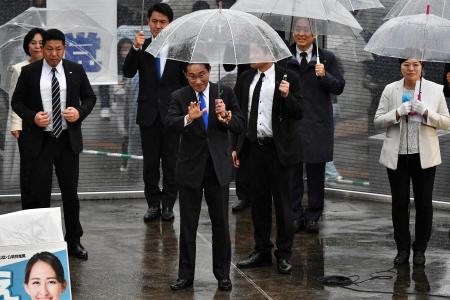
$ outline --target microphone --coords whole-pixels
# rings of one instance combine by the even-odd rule
[[[402,103],[404,103],[410,101],[411,97],[410,95],[405,93],[404,95],[403,93],[402,99]],[[411,113],[409,112],[407,116],[406,114],[406,122],[408,122],[408,115]]]

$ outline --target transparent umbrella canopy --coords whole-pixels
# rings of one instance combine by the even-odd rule
[[[442,18],[437,16],[424,14],[396,17],[387,21],[378,29],[374,33],[364,49],[369,52],[379,55],[384,56],[400,58],[412,58],[424,61],[443,62],[450,62],[450,24],[450,20]]]
[[[275,62],[291,56],[289,49],[281,38],[268,24],[254,16],[240,11],[225,9],[207,9],[194,12],[177,19],[168,25],[157,37],[146,50],[154,56],[159,56],[178,61],[217,64],[244,64],[262,62]]]
[[[385,19],[390,19],[394,17],[401,16],[414,15],[416,14],[427,13],[427,9],[429,13],[443,18],[450,19],[450,0],[398,0],[391,9],[386,15]]]
[[[356,36],[363,29],[354,17],[341,3],[336,0],[239,0],[230,8],[233,10],[239,10],[254,14],[266,21],[274,28],[278,30],[291,31],[293,18],[307,18],[311,20],[312,28],[315,34],[322,35],[331,35]]]
[[[56,28],[64,32],[66,39],[66,47],[65,58],[79,63],[82,61],[88,63],[82,65],[87,65],[90,70],[85,70],[94,72],[98,69],[105,68],[109,68],[110,56],[110,50],[113,45],[113,34],[102,27],[99,23],[88,16],[81,11],[75,9],[59,10],[51,10],[43,8],[36,8],[32,7],[23,12],[0,27],[0,66],[0,88],[8,92],[10,79],[10,67],[26,58],[25,54],[22,47],[23,39],[27,32],[34,27],[39,27],[45,29]],[[110,44],[110,47],[99,48],[98,44],[101,38],[105,46]]]
[[[352,11],[368,9],[377,8],[385,8],[379,0],[338,0],[347,10]]]

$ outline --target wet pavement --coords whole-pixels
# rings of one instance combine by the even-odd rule
[[[433,233],[426,255],[427,261],[425,268],[405,267],[397,270],[392,268],[392,260],[396,253],[393,240],[390,213],[390,205],[351,198],[326,199],[326,209],[321,226],[320,234],[316,235],[303,232],[296,234],[292,258],[293,270],[292,275],[281,275],[276,272],[276,266],[253,269],[239,270],[232,265],[231,278],[234,288],[230,293],[217,290],[217,283],[212,273],[211,236],[211,227],[206,207],[202,208],[197,240],[197,258],[194,288],[183,291],[172,292],[168,285],[177,278],[179,219],[178,205],[175,206],[175,222],[154,222],[146,224],[141,220],[147,205],[144,199],[97,201],[83,200],[81,216],[85,232],[82,242],[89,251],[89,261],[70,260],[73,299],[375,299],[439,299],[450,298],[450,270],[449,211],[435,210]],[[232,262],[235,263],[244,258],[251,252],[253,244],[252,227],[249,208],[245,211],[230,215],[230,230],[233,248]],[[382,277],[345,287],[325,287],[317,280],[323,275],[359,275],[351,278],[361,282],[373,276]],[[0,214],[19,209],[19,202],[5,202],[0,207]],[[60,202],[54,202],[52,206],[58,206]]]

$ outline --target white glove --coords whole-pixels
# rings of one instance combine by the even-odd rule
[[[426,111],[427,111],[427,107],[423,104],[423,102],[416,100],[414,103],[413,107],[413,111],[414,111],[423,116]]]
[[[412,107],[411,101],[406,101],[408,102],[404,102],[397,108],[397,112],[399,116],[404,116],[408,115],[411,111]]]

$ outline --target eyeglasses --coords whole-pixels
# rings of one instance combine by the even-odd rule
[[[198,79],[202,80],[207,78],[209,74],[207,73],[209,72],[202,72],[196,75],[197,74],[186,74],[187,79],[190,81],[196,81]]]
[[[301,33],[301,32],[306,34],[310,34],[311,32],[311,30],[309,26],[307,27],[301,26],[297,26],[295,27],[294,28],[294,32],[297,33]]]

